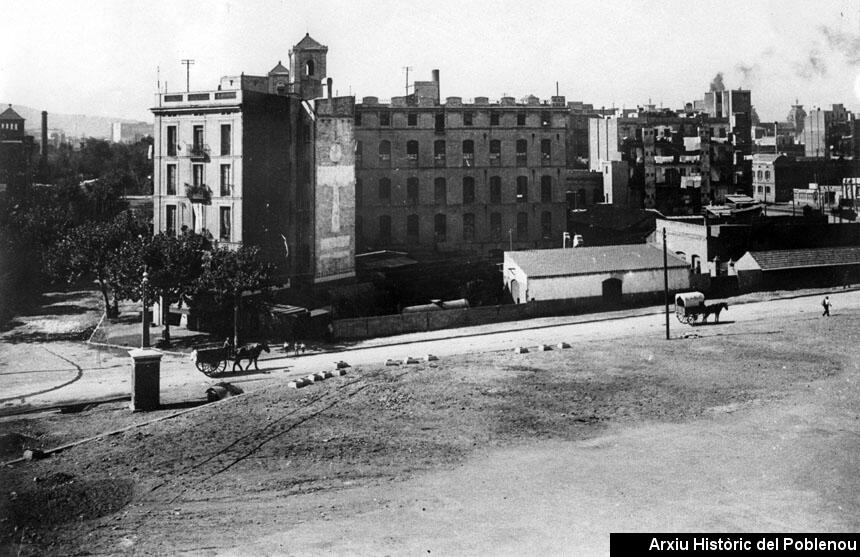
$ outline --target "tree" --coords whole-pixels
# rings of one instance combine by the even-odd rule
[[[238,329],[238,317],[243,293],[258,290],[269,286],[271,282],[272,266],[260,259],[258,246],[242,246],[236,251],[222,247],[216,247],[203,256],[203,271],[197,283],[197,292],[210,294],[217,305],[224,309],[232,307],[233,311],[234,346],[239,346]]]

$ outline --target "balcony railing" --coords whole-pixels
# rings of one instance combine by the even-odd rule
[[[211,191],[206,184],[191,184],[185,183],[186,195],[192,203],[200,203],[209,204],[211,201]]]
[[[190,157],[194,159],[208,159],[210,153],[210,149],[208,145],[202,144],[187,144],[187,152]]]

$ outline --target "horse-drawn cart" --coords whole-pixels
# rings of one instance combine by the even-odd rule
[[[226,371],[227,361],[233,358],[233,352],[231,348],[227,346],[219,346],[207,348],[204,347],[195,349],[192,355],[196,366],[201,372],[210,377],[222,372]]]
[[[705,294],[699,292],[676,293],[675,300],[675,311],[677,319],[682,323],[693,325],[700,321],[704,323],[710,315],[714,315],[715,322],[719,322],[719,318],[720,312],[728,309],[728,304],[721,302],[713,304],[705,304]]]

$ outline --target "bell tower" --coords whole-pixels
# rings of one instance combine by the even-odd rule
[[[328,48],[316,41],[307,34],[290,52],[292,77],[293,81],[293,92],[297,93],[304,99],[311,99],[323,96],[323,81],[326,76],[326,57]]]

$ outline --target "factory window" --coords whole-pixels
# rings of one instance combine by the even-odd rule
[[[517,126],[525,126],[526,124],[526,115],[524,112],[520,112],[518,113],[517,114]]]
[[[407,141],[406,147],[407,159],[411,166],[417,166],[419,157],[419,142],[416,140]]]
[[[541,213],[541,231],[543,239],[551,239],[552,233],[552,215],[550,211],[545,211]]]
[[[501,239],[502,235],[502,223],[501,214],[497,212],[490,213],[490,233],[491,239],[497,241]]]
[[[435,140],[434,143],[434,162],[435,166],[444,167],[446,164],[446,144],[444,140]]]
[[[551,154],[552,150],[551,145],[551,139],[541,139],[541,165],[550,165],[551,161]]]
[[[175,164],[168,164],[166,169],[167,171],[167,188],[166,195],[176,195],[177,178],[176,171],[177,168]]]
[[[542,127],[550,127],[551,123],[551,115],[549,111],[542,111],[541,114],[541,123]]]
[[[489,160],[491,165],[500,165],[501,161],[501,141],[496,139],[490,140],[489,147]]]
[[[378,196],[379,200],[385,203],[390,203],[391,197],[391,181],[387,178],[384,177],[379,179],[378,184]]]
[[[464,126],[472,126],[473,124],[473,113],[471,112],[464,112],[463,115],[463,120]]]
[[[516,142],[516,162],[517,166],[525,166],[527,163],[527,140],[523,139],[518,139]]]
[[[355,148],[355,164],[356,168],[362,168],[363,162],[363,145],[361,141],[356,141]]]
[[[379,125],[382,126],[390,126],[390,114],[386,111],[381,111],[379,114]]]
[[[167,156],[177,156],[177,126],[173,125],[167,127]]]
[[[419,201],[419,181],[417,177],[411,177],[407,179],[407,203],[413,204],[417,204]]]
[[[176,205],[166,205],[166,216],[165,231],[168,236],[174,236],[176,233],[176,224],[177,226],[176,217]]]
[[[362,125],[362,113],[360,112],[356,112],[354,118],[354,126],[358,127]]]
[[[541,177],[541,188],[540,192],[541,198],[541,202],[546,203],[552,202],[552,180],[551,176],[545,175]]]
[[[463,216],[463,240],[468,241],[473,241],[475,237],[475,215],[471,213],[465,213]]]
[[[445,205],[447,202],[447,187],[445,178],[441,177],[437,177],[434,182],[434,201],[436,205]]]
[[[475,182],[474,178],[470,176],[463,177],[463,204],[470,204],[475,202]]]
[[[500,122],[499,113],[497,112],[491,112],[490,115],[490,125],[493,126],[498,126]]]
[[[408,113],[407,116],[407,124],[410,126],[417,126],[418,122],[418,114],[416,113]]]
[[[357,207],[361,207],[363,204],[363,182],[361,178],[356,178],[355,187],[355,203]]]
[[[464,167],[470,167],[474,166],[474,144],[473,140],[465,140],[462,142],[463,164]]]
[[[379,143],[378,154],[379,152],[379,163],[381,167],[390,167],[391,161],[391,144],[389,140],[384,140]]]
[[[434,216],[434,222],[435,242],[445,242],[447,239],[447,219],[446,215],[441,213]]]
[[[517,202],[527,202],[528,198],[528,178],[525,176],[518,176],[516,184],[516,194]]]
[[[380,242],[386,243],[390,242],[391,238],[391,217],[388,215],[380,215],[378,220],[379,226],[379,231],[378,238]]]
[[[519,212],[517,215],[517,228],[516,226],[517,240],[520,241],[528,241],[528,214],[525,212]]]
[[[231,124],[221,124],[221,148],[220,153],[222,156],[231,154]]]
[[[490,179],[490,203],[501,203],[501,178],[498,176],[492,176]]]
[[[232,229],[231,211],[231,207],[220,207],[220,223],[219,240],[228,242],[231,241],[231,227]]]
[[[445,129],[445,113],[437,113],[435,116],[435,132],[443,132]]]
[[[406,231],[407,241],[410,243],[418,243],[419,239],[419,216],[416,214],[412,214],[407,216],[406,223]]]

